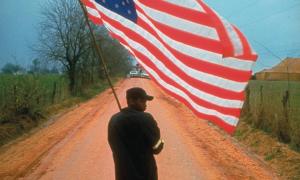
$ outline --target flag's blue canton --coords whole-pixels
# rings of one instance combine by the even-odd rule
[[[137,20],[137,14],[135,8],[135,6],[133,0],[96,0],[97,3],[106,8],[111,10],[120,15],[134,22],[138,21]]]

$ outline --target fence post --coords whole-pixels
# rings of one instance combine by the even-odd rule
[[[263,106],[263,86],[261,84],[260,89],[260,106]]]
[[[58,101],[60,102],[62,98],[60,97],[62,96],[61,93],[61,79],[58,84]]]
[[[17,87],[15,83],[13,86],[13,90],[14,104],[14,111],[17,112],[17,100],[18,102],[17,97]]]
[[[280,140],[281,140],[286,143],[289,143],[291,139],[289,131],[290,133],[289,116],[289,106],[288,101],[289,103],[289,97],[290,95],[289,90],[286,90],[284,95],[282,99],[283,111],[284,118],[282,124],[281,122],[279,126],[281,129],[279,131],[279,135],[278,133]]]
[[[263,124],[264,116],[265,116],[264,113],[264,107],[263,100],[264,102],[263,93],[263,85],[260,85],[260,103],[258,108],[259,108],[258,114],[256,115],[257,119],[254,121],[256,121],[255,125],[257,128],[261,128],[262,122]]]
[[[246,104],[247,110],[246,108],[247,113],[251,113],[250,100],[250,89],[249,84],[246,88]]]
[[[53,105],[55,103],[56,89],[56,82],[55,80],[53,87],[52,95],[52,99],[51,100]]]
[[[6,99],[4,99],[5,97],[5,95],[4,95],[6,91],[5,86],[4,86],[2,87],[1,88],[1,98],[0,99],[1,103],[0,107],[2,108],[6,102]]]

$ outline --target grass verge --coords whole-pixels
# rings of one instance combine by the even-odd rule
[[[261,160],[265,162],[274,169],[278,176],[284,179],[300,179],[300,153],[292,150],[288,145],[278,142],[277,138],[272,137],[265,132],[261,130],[256,129],[248,124],[241,120],[234,135],[236,139],[247,147],[253,152],[259,156]]]
[[[105,81],[102,81],[86,89],[80,94],[77,96],[70,97],[60,102],[46,107],[44,112],[38,116],[22,115],[17,115],[13,117],[10,121],[0,123],[0,147],[24,135],[29,133],[33,130],[43,126],[50,118],[56,114],[61,113],[65,111],[69,108],[79,103],[84,102],[92,98],[96,95],[108,88],[109,88],[109,84]],[[119,78],[113,78],[113,83],[115,83],[121,79]]]

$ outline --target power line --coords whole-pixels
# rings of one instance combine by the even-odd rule
[[[261,43],[256,40],[253,41],[258,44],[265,49],[272,55],[275,57],[280,61],[283,59],[280,57],[267,47]]]
[[[255,63],[261,67],[266,68],[271,68],[272,66],[271,65],[267,65],[261,62],[262,61],[258,61]]]
[[[282,54],[283,53],[292,54],[296,54],[294,53],[300,52],[300,49],[284,49],[286,50],[280,49],[282,50],[273,50],[276,51],[278,53]],[[266,53],[259,53],[260,55],[271,54],[268,52],[264,52]]]
[[[279,60],[278,63],[282,61],[282,58],[280,57],[267,47],[261,43],[255,40],[253,41],[255,42],[267,50],[271,54]],[[289,61],[286,62],[288,63],[286,67],[286,72],[288,77],[287,86],[288,91],[289,93],[290,87],[290,81],[289,66]]]
[[[229,15],[228,14],[228,19],[229,19],[233,16],[238,16],[236,15],[243,13],[246,9],[250,9],[249,8],[254,6],[256,4],[258,4],[256,3],[260,0],[257,0],[245,6],[244,8],[240,9],[239,9],[238,13],[234,12]]]
[[[296,4],[292,5],[294,6],[289,6],[289,7],[285,9],[272,14],[263,18],[252,20],[254,21],[250,21],[250,23],[246,23],[246,24],[239,25],[239,27],[248,26],[254,24],[258,24],[256,23],[261,22],[269,18],[274,16],[285,12],[294,8],[298,7],[300,4],[300,3]]]

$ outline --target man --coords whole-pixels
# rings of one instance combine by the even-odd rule
[[[108,140],[113,153],[113,155],[115,166],[115,176],[116,180],[157,180],[157,169],[154,154],[158,154],[162,150],[164,143],[160,138],[160,131],[155,120],[150,113],[143,112],[146,110],[146,102],[152,100],[154,96],[148,96],[143,88],[136,87],[128,89],[126,93],[126,97],[128,106],[112,116],[108,126]]]

